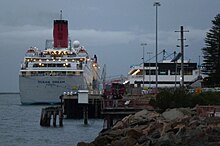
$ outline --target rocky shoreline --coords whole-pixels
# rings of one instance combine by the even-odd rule
[[[116,123],[112,128],[99,134],[99,136],[93,141],[91,143],[79,142],[77,146],[220,146],[220,117],[202,117],[198,116],[194,110],[187,108],[180,108],[176,109],[169,109],[161,114],[154,111],[143,110],[133,115],[126,116],[121,120]]]

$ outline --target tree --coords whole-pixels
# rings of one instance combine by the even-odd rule
[[[215,18],[212,21],[213,25],[209,31],[206,35],[205,42],[206,47],[202,48],[203,56],[204,60],[203,61],[202,67],[203,65],[202,72],[207,75],[208,75],[208,77],[205,81],[205,84],[211,86],[220,86],[220,14],[217,14]]]

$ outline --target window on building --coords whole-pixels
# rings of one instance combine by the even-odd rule
[[[192,71],[193,70],[187,69],[184,70],[184,75],[192,75],[193,74]]]
[[[166,69],[160,69],[158,72],[159,75],[168,75],[168,70]]]
[[[170,70],[170,75],[176,75],[174,74],[179,75],[180,75],[180,70],[177,70],[177,72],[174,70]]]

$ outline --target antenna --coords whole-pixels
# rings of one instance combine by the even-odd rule
[[[60,10],[60,20],[62,20],[62,10]]]

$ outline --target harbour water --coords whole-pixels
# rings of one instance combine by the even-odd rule
[[[48,105],[20,105],[20,99],[19,94],[0,94],[0,145],[19,146],[33,146],[37,145],[46,146],[76,146],[78,142],[82,141],[86,142],[90,142],[95,139],[95,138],[101,130],[103,126],[103,119],[89,119],[89,125],[84,125],[82,120],[64,119],[63,124],[65,125],[62,127],[57,126],[56,128],[52,127],[53,126],[45,128],[40,126],[40,121],[41,109]]]

